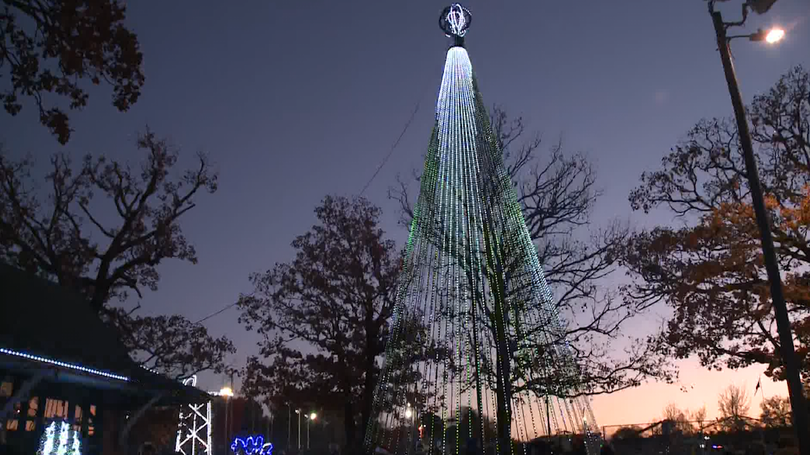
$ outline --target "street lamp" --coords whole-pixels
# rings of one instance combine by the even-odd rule
[[[775,27],[768,30],[758,29],[755,33],[747,35],[736,35],[727,37],[727,40],[738,38],[749,38],[749,40],[757,42],[764,41],[770,44],[774,44],[782,40],[785,35],[785,30],[777,27]]]
[[[310,448],[310,423],[316,419],[318,415],[314,412],[313,412],[308,416],[307,421],[307,450],[311,449]]]
[[[233,391],[231,387],[225,387],[221,388],[219,392],[219,395],[227,398],[233,396]]]
[[[408,430],[409,434],[413,434],[414,431],[416,431],[419,436],[419,438],[416,438],[414,442],[418,445],[421,443],[421,426],[416,430],[413,429],[414,421],[414,412],[412,407],[408,401],[404,415],[408,421]]]
[[[780,344],[780,355],[784,364],[793,415],[793,426],[797,435],[801,455],[810,455],[810,435],[807,431],[808,421],[797,360],[795,355],[794,342],[783,292],[781,278],[754,154],[751,136],[739,87],[730,53],[730,41],[735,38],[746,37],[753,41],[779,42],[784,36],[784,30],[774,29],[766,33],[761,30],[751,35],[727,36],[727,30],[731,27],[744,25],[749,7],[760,13],[765,11],[775,2],[771,0],[756,0],[744,3],[742,8],[743,16],[742,21],[729,23],[723,22],[721,13],[714,10],[715,0],[709,0],[708,5],[716,34],[716,38],[735,115],[740,143],[743,153],[753,206],[760,234],[765,265],[769,282]]]
[[[772,28],[766,35],[765,39],[769,44],[773,44],[783,39],[785,35],[785,31],[780,28]]]
[[[224,386],[219,390],[219,395],[225,399],[225,409],[224,432],[224,440],[227,441],[229,437],[229,412],[228,414],[229,406],[229,398],[234,395],[232,388],[228,386]]]
[[[268,411],[269,415],[268,439],[272,441],[273,440],[273,436],[274,424],[275,415],[270,408]],[[268,403],[268,408],[270,405],[268,401]]]
[[[296,409],[296,411],[295,411],[298,416],[298,448],[300,452],[301,446],[301,411],[300,409]]]

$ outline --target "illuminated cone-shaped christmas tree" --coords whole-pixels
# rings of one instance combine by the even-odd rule
[[[520,450],[519,443],[550,435],[579,434],[589,453],[598,453],[600,440],[588,399],[580,396],[579,372],[563,336],[564,331],[523,216],[475,80],[463,39],[471,20],[471,13],[456,3],[443,11],[439,25],[455,42],[448,51],[437,106],[436,117],[410,233],[393,324],[365,438],[366,451],[382,448],[391,453],[492,453],[504,455]]]

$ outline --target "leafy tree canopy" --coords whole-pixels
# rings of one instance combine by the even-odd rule
[[[125,111],[138,100],[145,77],[142,70],[143,57],[135,34],[124,26],[126,9],[123,3],[116,0],[5,0],[0,8],[0,71],[0,78],[6,77],[5,89],[0,92],[0,100],[8,114],[17,115],[23,108],[22,96],[31,97],[38,108],[40,121],[63,144],[68,142],[71,132],[68,116],[61,107],[50,106],[47,97],[53,95],[67,99],[71,110],[80,109],[87,104],[89,96],[80,81],[89,80],[94,86],[104,82],[113,87],[112,104],[120,111]]]
[[[664,210],[677,215],[676,226],[662,226],[633,236],[628,245],[630,252],[624,260],[635,282],[624,289],[625,299],[642,306],[663,300],[674,312],[660,336],[666,355],[682,359],[695,354],[706,368],[740,368],[755,364],[767,365],[767,375],[783,380],[784,371],[779,353],[779,342],[755,218],[751,204],[743,157],[734,123],[727,119],[701,120],[662,161],[662,169],[642,174],[641,185],[629,195],[633,210]],[[810,77],[804,68],[796,67],[786,74],[765,94],[755,97],[748,110],[760,173],[780,266],[796,349],[805,382],[810,376],[810,243],[807,236],[810,225]]]
[[[296,257],[288,263],[278,263],[268,271],[251,275],[254,292],[240,296],[241,323],[261,335],[261,358],[253,358],[248,362],[245,383],[248,391],[255,395],[267,395],[271,400],[291,402],[296,405],[315,402],[322,406],[343,409],[347,445],[356,444],[355,432],[357,413],[363,430],[370,415],[373,395],[380,371],[380,361],[391,329],[390,320],[394,314],[401,259],[393,241],[386,239],[379,223],[381,211],[364,199],[327,196],[315,210],[318,221],[309,231],[295,238],[292,243]],[[388,356],[410,364],[419,361],[412,354],[423,350],[410,349],[406,342]],[[402,378],[385,378],[401,384],[413,383],[421,378],[416,368],[404,371]],[[420,322],[413,319],[402,323],[412,325],[414,334]],[[407,398],[414,402],[419,398],[414,395]]]

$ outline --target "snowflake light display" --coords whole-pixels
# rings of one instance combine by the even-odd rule
[[[272,455],[272,451],[273,447],[272,443],[264,443],[263,435],[257,435],[244,438],[236,437],[230,446],[232,451],[236,454],[243,455]]]

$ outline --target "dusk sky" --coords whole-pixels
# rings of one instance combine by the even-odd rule
[[[31,152],[43,169],[50,153],[64,149],[77,158],[88,152],[137,163],[142,155],[135,154],[134,135],[148,126],[182,150],[178,172],[193,161],[196,150],[207,150],[220,173],[219,192],[197,198],[198,207],[182,219],[183,229],[198,251],[198,265],[169,260],[162,263],[160,289],[141,300],[143,314],[179,313],[195,321],[235,301],[240,292],[251,292],[248,275],[292,258],[291,240],[314,224],[313,209],[326,194],[355,195],[360,191],[390,150],[418,102],[419,110],[393,155],[364,194],[385,211],[385,229],[401,246],[408,232],[397,224],[397,207],[385,194],[397,176],[421,167],[434,118],[434,110],[448,41],[437,26],[438,15],[448,2],[419,0],[265,1],[236,2],[194,1],[129,1],[128,25],[137,33],[144,56],[145,84],[142,97],[128,113],[119,113],[109,102],[109,86],[92,90],[88,107],[70,116],[75,132],[63,149],[41,124],[30,103],[15,117],[0,113],[0,139],[14,158]],[[547,147],[561,137],[568,152],[584,152],[597,166],[599,187],[605,191],[594,216],[594,228],[617,217],[641,227],[669,223],[672,219],[632,213],[627,198],[642,171],[658,168],[662,156],[702,117],[727,116],[732,112],[705,0],[541,1],[470,0],[463,4],[474,14],[466,45],[485,101],[524,117],[529,131],[541,131]],[[763,368],[710,374],[691,361],[683,362],[680,385],[652,384],[593,401],[599,425],[649,422],[660,418],[667,402],[694,409],[705,404],[710,418],[717,415],[717,394],[731,382],[748,388],[751,394]],[[745,101],[766,90],[794,65],[810,66],[810,1],[779,0],[767,15],[750,17],[745,33],[778,24],[787,30],[786,40],[775,46],[735,39],[732,48]],[[237,323],[237,310],[230,310],[206,322],[213,335],[228,334],[240,350],[231,362],[242,365],[246,356],[256,352],[256,337]],[[661,308],[639,321],[636,330],[653,329],[665,311]],[[226,379],[208,373],[201,377],[202,388],[218,389]],[[720,4],[728,20],[738,19],[740,1]],[[786,394],[786,386],[763,380],[765,395]],[[759,414],[758,395],[751,412]]]

